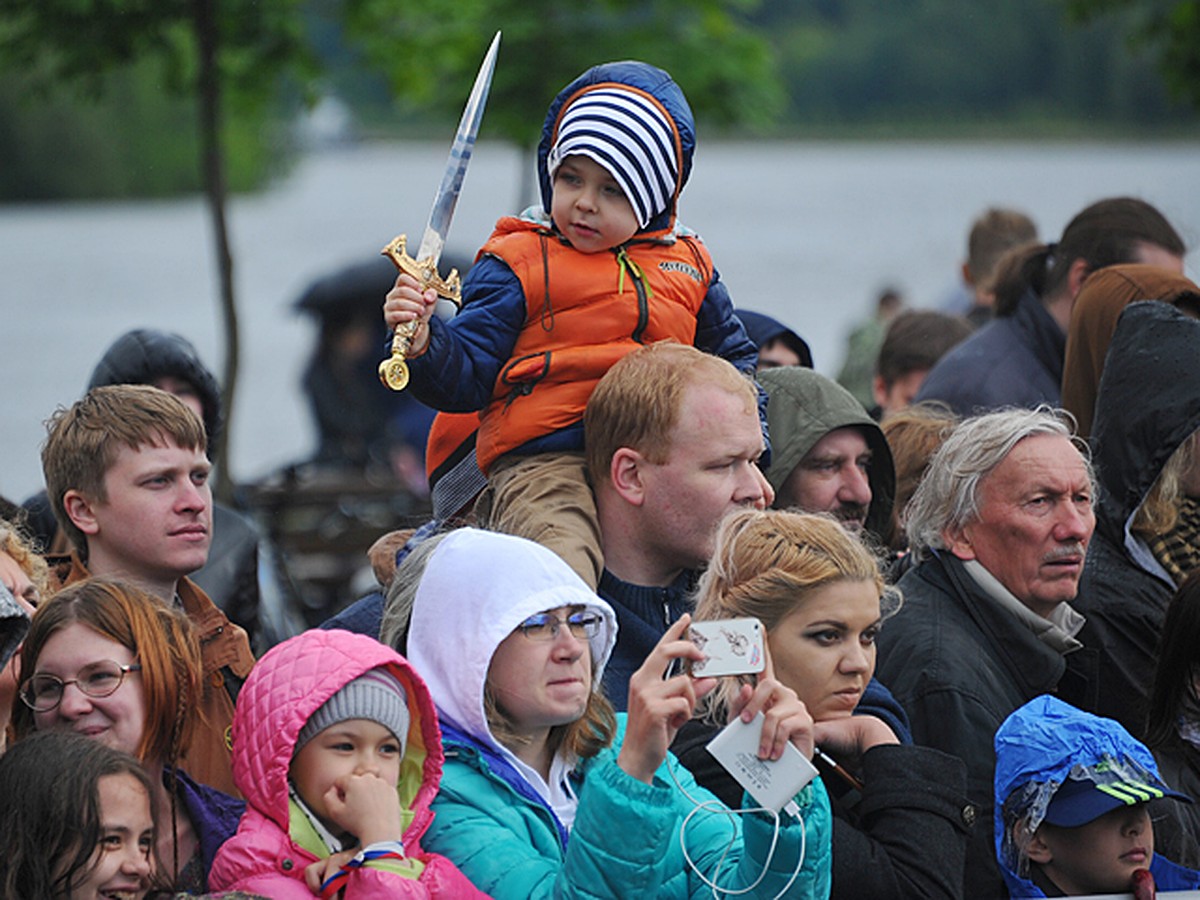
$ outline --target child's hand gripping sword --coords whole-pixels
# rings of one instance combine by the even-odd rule
[[[457,305],[461,305],[461,282],[457,270],[452,270],[446,280],[439,277],[437,267],[469,162],[485,107],[500,42],[500,32],[497,32],[486,54],[463,112],[441,183],[435,196],[428,222],[415,258],[406,252],[406,235],[398,236],[382,250],[401,271],[414,277],[423,288],[433,288],[438,295]],[[399,391],[405,388],[409,379],[406,357],[420,320],[414,319],[397,327],[394,331],[391,356],[379,364],[378,372],[381,381],[392,390]]]

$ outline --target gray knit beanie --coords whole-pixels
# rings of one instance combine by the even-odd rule
[[[397,678],[384,668],[374,668],[346,684],[313,713],[299,733],[294,752],[298,752],[306,743],[330,726],[351,719],[366,719],[377,723],[390,730],[401,743],[401,756],[404,752],[410,721],[406,692]]]

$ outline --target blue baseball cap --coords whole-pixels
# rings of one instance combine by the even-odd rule
[[[1105,761],[1073,772],[1055,792],[1048,805],[1043,822],[1064,827],[1080,827],[1115,809],[1149,802],[1156,799],[1169,798],[1189,803],[1193,802],[1191,798],[1171,788],[1148,772],[1140,779],[1124,777],[1130,773],[1116,771]]]

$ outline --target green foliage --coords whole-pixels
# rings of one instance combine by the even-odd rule
[[[195,90],[197,61],[195,31],[198,11],[206,2],[214,5],[221,76],[231,99],[240,104],[260,104],[275,92],[276,75],[291,69],[310,77],[316,69],[303,32],[302,0],[277,0],[250,3],[218,0],[0,0],[0,60],[10,70],[33,74],[47,85],[65,82],[78,83],[95,96],[103,92],[105,75],[137,61],[155,59],[162,63],[163,87],[174,95],[185,96]]]
[[[0,146],[5,147],[0,173],[0,202],[179,196],[202,190],[194,99],[174,96],[163,88],[164,76],[158,63],[143,62],[122,68],[94,81],[85,95],[71,85],[50,85],[42,75],[10,75],[0,80]],[[251,190],[276,172],[286,157],[278,152],[280,126],[270,124],[278,119],[260,114],[232,114],[223,127],[229,186],[234,191]]]
[[[1174,95],[1188,102],[1196,109],[1200,109],[1200,0],[1064,0],[1066,8],[1075,21],[1091,22],[1101,18],[1124,18],[1129,24],[1129,41],[1135,48],[1147,49],[1158,57],[1158,65],[1166,82]]]
[[[639,58],[669,70],[683,88],[698,117],[720,125],[742,124],[762,128],[772,124],[782,107],[783,94],[768,43],[746,22],[745,13],[759,4],[745,0],[597,0],[585,5],[564,4],[559,0],[428,0],[419,4],[400,4],[392,0],[345,0],[346,19],[351,33],[360,43],[366,58],[388,74],[396,94],[458,113],[493,31],[503,29],[502,45],[483,129],[529,147],[536,143],[548,103],[561,88],[590,65],[617,59]]]
[[[1001,134],[1018,127],[1026,134],[1127,134],[1131,125],[1195,129],[1196,114],[1171,101],[1156,62],[1176,94],[1200,107],[1200,0],[1008,0],[668,0],[593,0],[587,4],[519,0],[0,0],[0,199],[159,195],[199,188],[195,87],[198,64],[192,17],[205,2],[216,8],[225,121],[221,133],[234,191],[258,185],[288,158],[280,142],[284,120],[320,87],[346,99],[371,133],[442,135],[456,119],[492,32],[505,32],[482,134],[530,146],[536,142],[548,102],[562,86],[592,64],[622,58],[641,58],[670,70],[693,104],[706,140],[717,130],[757,134]]]
[[[197,106],[199,10],[211,0],[0,0],[0,131],[9,133],[11,153],[0,173],[0,199],[14,200],[175,195],[203,188]],[[259,185],[281,162],[274,109],[280,92],[280,75],[291,75],[298,84],[309,84],[316,67],[305,40],[300,0],[281,0],[250,4],[214,0],[218,72],[223,103],[219,126],[228,188],[239,191]]]
[[[1003,4],[975,0],[792,0],[775,5],[755,22],[767,27],[778,52],[791,100],[789,118],[798,123],[846,123],[1049,119],[1141,122],[1166,120],[1174,112],[1158,76],[1144,56],[1129,52],[1124,40],[1124,19],[1071,27],[1059,5],[1036,0],[1011,0]]]

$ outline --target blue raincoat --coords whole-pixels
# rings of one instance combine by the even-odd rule
[[[995,842],[997,858],[1012,898],[1047,896],[1021,870],[1019,855],[1005,824],[1028,815],[1032,829],[1040,825],[1051,798],[1075,767],[1091,766],[1106,760],[1132,780],[1161,785],[1156,764],[1149,750],[1115,721],[1088,714],[1049,695],[1038,696],[1013,712],[998,729],[995,738]],[[1155,854],[1149,867],[1159,890],[1200,890],[1200,872],[1184,868]],[[1004,808],[1007,800],[1010,807],[1006,818]]]

